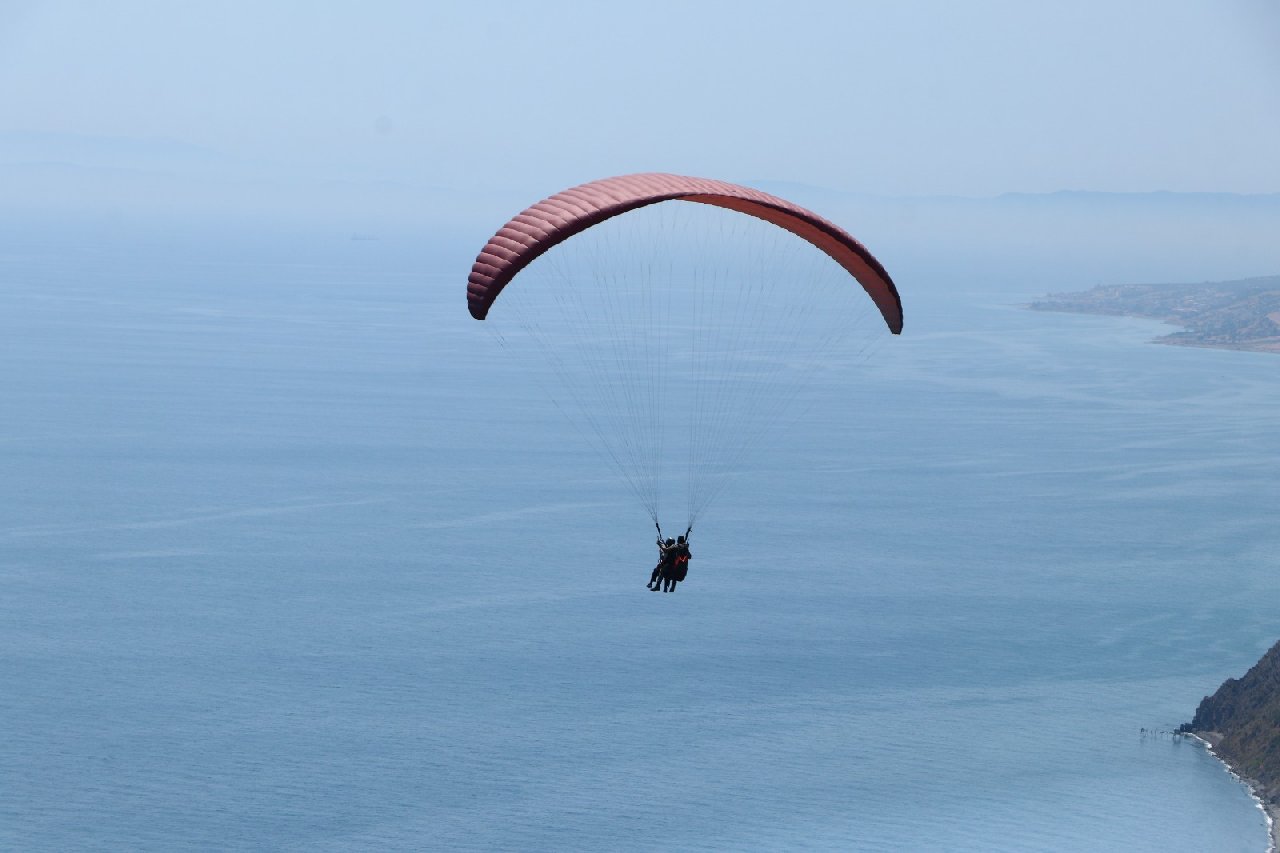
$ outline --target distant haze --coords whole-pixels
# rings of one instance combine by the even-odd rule
[[[135,223],[323,226],[336,235],[419,235],[444,247],[451,269],[522,205],[570,185],[610,174],[655,170],[720,177],[788,195],[849,227],[897,270],[937,271],[969,259],[979,273],[999,253],[1006,276],[1021,256],[1059,256],[1062,262],[1041,272],[1054,287],[1156,277],[1183,280],[1274,274],[1280,267],[1274,236],[1280,227],[1280,5],[1260,0],[1046,4],[1011,2],[861,2],[585,4],[579,3],[174,4],[13,2],[0,4],[0,217],[15,224]]]
[[[517,188],[537,194],[597,176],[647,170],[795,181],[875,194],[989,194],[1064,190],[1280,192],[1280,6],[1266,0],[1190,0],[1035,4],[1022,2],[817,2],[475,3],[446,2],[180,4],[123,0],[114,3],[24,2],[0,4],[0,130],[163,140],[205,148],[246,165],[334,179],[408,179],[453,188]]]

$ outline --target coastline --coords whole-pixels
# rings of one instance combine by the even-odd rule
[[[1158,344],[1183,347],[1274,354],[1280,353],[1280,344],[1271,339],[1265,341],[1232,343],[1208,342],[1172,339],[1175,336],[1166,336],[1154,339],[1150,342]]]
[[[1280,275],[1217,282],[1150,284],[1099,285],[1084,291],[1047,294],[1023,306],[1031,310],[1099,316],[1128,317],[1158,322],[1178,330],[1157,338],[1152,342],[1175,346],[1280,354]]]
[[[1280,338],[1272,337],[1257,338],[1234,341],[1220,340],[1209,340],[1189,336],[1184,332],[1174,332],[1151,339],[1148,343],[1180,347],[1274,354],[1280,354]],[[1061,313],[1094,316],[1131,318],[1154,321],[1185,328],[1185,324],[1168,317],[1132,312],[1100,311],[1083,310],[1066,307],[1044,307],[1037,303],[1022,303],[1019,307],[1028,310],[1049,313]]]
[[[1268,829],[1269,843],[1267,853],[1280,853],[1280,806],[1269,803],[1263,798],[1260,785],[1254,780],[1240,773],[1226,760],[1216,752],[1215,746],[1223,738],[1219,732],[1187,732],[1190,736],[1201,742],[1205,747],[1227,770],[1233,777],[1246,786],[1250,795],[1264,815]]]

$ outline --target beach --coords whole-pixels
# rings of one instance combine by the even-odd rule
[[[1236,778],[1249,789],[1251,795],[1266,817],[1269,836],[1268,853],[1275,853],[1280,850],[1280,805],[1268,802],[1265,798],[1259,783],[1243,774],[1214,749],[1224,736],[1218,732],[1205,732],[1191,733],[1192,737],[1204,744],[1207,750],[1221,762],[1232,776]]]

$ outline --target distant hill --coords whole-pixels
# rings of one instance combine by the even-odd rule
[[[1160,343],[1271,352],[1280,352],[1280,275],[1256,278],[1195,284],[1136,284],[1100,286],[1084,292],[1051,294],[1029,305],[1034,310],[1145,317],[1183,326],[1184,330],[1158,339]]]
[[[65,165],[86,169],[104,169],[159,173],[230,174],[247,171],[251,164],[213,149],[172,139],[95,136],[63,133],[9,131],[0,133],[0,167]]]

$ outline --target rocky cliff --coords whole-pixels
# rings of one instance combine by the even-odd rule
[[[1241,776],[1251,781],[1257,794],[1269,806],[1280,806],[1280,643],[1276,643],[1242,678],[1226,680],[1214,694],[1203,698],[1192,721],[1182,726],[1181,731],[1196,734],[1209,742],[1217,755]]]

